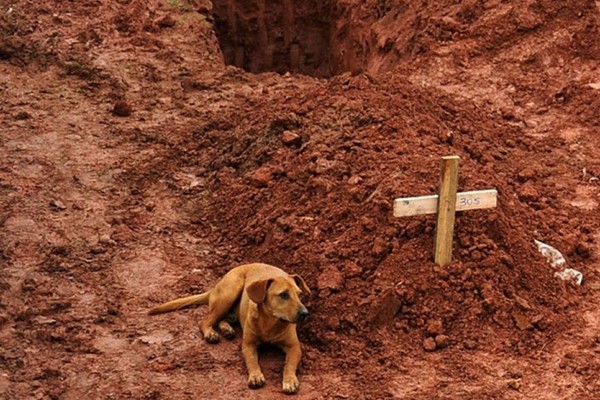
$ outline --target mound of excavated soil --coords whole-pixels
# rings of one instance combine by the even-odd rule
[[[0,395],[12,399],[96,399],[279,398],[283,355],[268,347],[261,356],[268,385],[259,391],[247,390],[238,339],[212,347],[203,342],[196,323],[206,310],[199,308],[156,317],[144,315],[156,303],[204,290],[235,264],[258,261],[270,263],[303,276],[314,293],[306,300],[312,315],[298,330],[304,347],[299,398],[564,398],[594,398],[598,393],[598,262],[600,175],[597,105],[600,87],[597,34],[600,10],[595,2],[442,1],[434,4],[375,1],[244,2],[238,1],[135,1],[0,2],[0,104],[3,131],[0,140]],[[459,190],[498,189],[498,207],[457,214],[453,263],[443,268],[432,263],[435,216],[392,217],[393,198],[432,194],[437,190],[441,155],[461,156]],[[582,287],[560,280],[534,245],[534,238],[559,248],[570,266],[585,274]]]

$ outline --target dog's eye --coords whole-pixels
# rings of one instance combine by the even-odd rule
[[[288,292],[283,292],[278,295],[284,300],[288,300],[290,297]]]

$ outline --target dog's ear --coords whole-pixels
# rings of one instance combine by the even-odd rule
[[[273,281],[273,279],[266,279],[264,280],[256,281],[249,285],[246,290],[248,295],[251,300],[258,304],[262,303],[265,299],[267,294],[267,290]]]
[[[308,286],[303,279],[303,278],[298,275],[294,274],[295,275],[291,275],[291,276],[294,280],[296,284],[301,290],[304,293],[308,295],[312,294]]]

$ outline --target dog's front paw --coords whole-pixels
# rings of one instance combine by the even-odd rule
[[[254,373],[249,375],[248,382],[248,386],[253,389],[256,389],[261,387],[264,386],[265,382],[265,378],[261,371],[258,373]]]
[[[294,394],[298,392],[299,388],[299,382],[296,376],[292,376],[294,377],[285,378],[282,385],[283,389],[283,391],[287,394]]]

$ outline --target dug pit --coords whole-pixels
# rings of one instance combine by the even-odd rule
[[[263,0],[214,0],[213,5],[216,32],[226,64],[233,65],[253,73],[273,71],[283,74],[289,71],[317,77],[329,77],[341,72],[340,56],[333,45],[335,25],[333,20],[334,2],[327,0],[310,0],[299,2],[288,0],[267,1]]]

